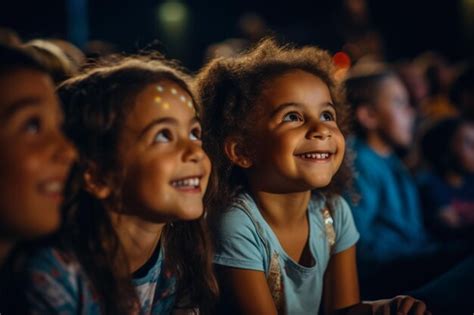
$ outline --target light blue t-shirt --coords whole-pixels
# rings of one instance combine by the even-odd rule
[[[26,291],[30,314],[101,314],[101,302],[96,294],[88,277],[74,255],[65,253],[52,247],[47,247],[36,252],[29,261],[27,270],[30,284]],[[147,268],[138,276],[133,278],[132,282],[135,287],[140,303],[140,309],[138,314],[171,314],[174,307],[176,298],[175,289],[175,278],[163,269],[164,258],[161,250],[157,249],[153,259],[147,263]]]
[[[349,206],[343,198],[338,196],[328,200],[321,194],[314,194],[308,206],[309,234],[309,248],[315,265],[309,267],[302,266],[289,257],[282,247],[272,229],[264,219],[251,196],[247,194],[241,194],[226,211],[222,214],[217,235],[214,263],[229,267],[261,271],[265,273],[276,305],[279,311],[288,314],[314,314],[318,312],[320,306],[322,294],[324,273],[328,264],[331,254],[339,253],[351,247],[357,242],[359,235],[355,227]],[[329,207],[334,221],[333,226],[336,235],[334,244],[331,249],[326,233],[327,225],[324,220],[322,210]],[[273,286],[275,276],[279,277],[281,285]]]

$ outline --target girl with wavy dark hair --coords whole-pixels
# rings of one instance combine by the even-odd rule
[[[79,150],[79,161],[74,165],[65,195],[63,227],[57,236],[55,245],[37,250],[28,264],[28,272],[32,280],[32,285],[27,294],[32,311],[77,314],[169,314],[174,310],[185,310],[203,313],[209,312],[213,300],[217,293],[217,287],[212,271],[208,238],[204,217],[203,196],[205,192],[211,167],[209,159],[201,147],[201,127],[196,112],[198,108],[190,88],[188,76],[168,61],[144,57],[127,57],[108,65],[97,66],[74,78],[63,83],[58,90],[65,111],[65,131]]]

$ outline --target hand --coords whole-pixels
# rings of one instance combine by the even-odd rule
[[[374,315],[431,315],[431,312],[428,311],[424,302],[421,301],[409,296],[397,296],[393,298],[385,300],[381,300],[369,302],[372,306]]]

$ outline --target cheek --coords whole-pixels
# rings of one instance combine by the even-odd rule
[[[9,186],[14,185],[20,188],[30,181],[34,181],[38,175],[38,172],[42,170],[47,165],[42,155],[37,152],[25,150],[16,150],[14,148],[4,153],[7,153],[2,157],[2,161],[0,167],[0,174],[2,178],[2,181],[6,181]]]
[[[137,186],[141,187],[141,190],[151,194],[155,194],[157,192],[162,192],[168,188],[169,188],[169,184],[172,179],[172,175],[174,171],[176,163],[169,159],[161,158],[157,159],[154,159],[140,165],[136,175],[137,179],[136,180],[140,182]]]
[[[406,139],[411,137],[413,128],[413,120],[406,115],[402,113],[398,112],[394,112],[390,115],[387,115],[383,123],[383,128],[391,138],[397,139],[401,138]]]
[[[337,158],[337,168],[339,168],[344,158],[345,152],[345,147],[346,147],[345,143],[345,139],[341,131],[339,129],[333,133],[333,137],[334,136],[336,140],[338,157]]]
[[[201,179],[203,190],[204,188],[204,192],[206,191],[210,175],[212,166],[211,162],[208,156],[206,154],[202,161],[203,168],[205,173],[204,174],[203,178]]]
[[[272,149],[264,152],[263,158],[263,162],[266,163],[270,160],[274,161],[275,164],[280,165],[281,168],[288,168],[293,165],[294,159],[294,154],[298,144],[299,140],[296,135],[292,134],[288,134],[284,135],[278,136],[268,140],[269,144]]]

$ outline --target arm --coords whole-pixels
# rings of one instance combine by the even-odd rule
[[[245,269],[241,269],[221,266],[217,266],[216,271],[219,281],[221,292],[220,308],[217,313],[219,314],[224,313],[228,314],[230,310],[235,310],[235,314],[243,314],[254,315],[260,314],[277,315],[277,310],[275,306],[269,289],[267,283],[264,272]]]
[[[327,267],[324,278],[324,286],[323,299],[325,314],[345,314],[349,307],[354,306],[360,302],[359,288],[356,264],[356,255],[355,246],[351,246],[351,247],[343,251],[332,256]],[[362,312],[352,313],[352,312],[348,314],[371,314]]]

